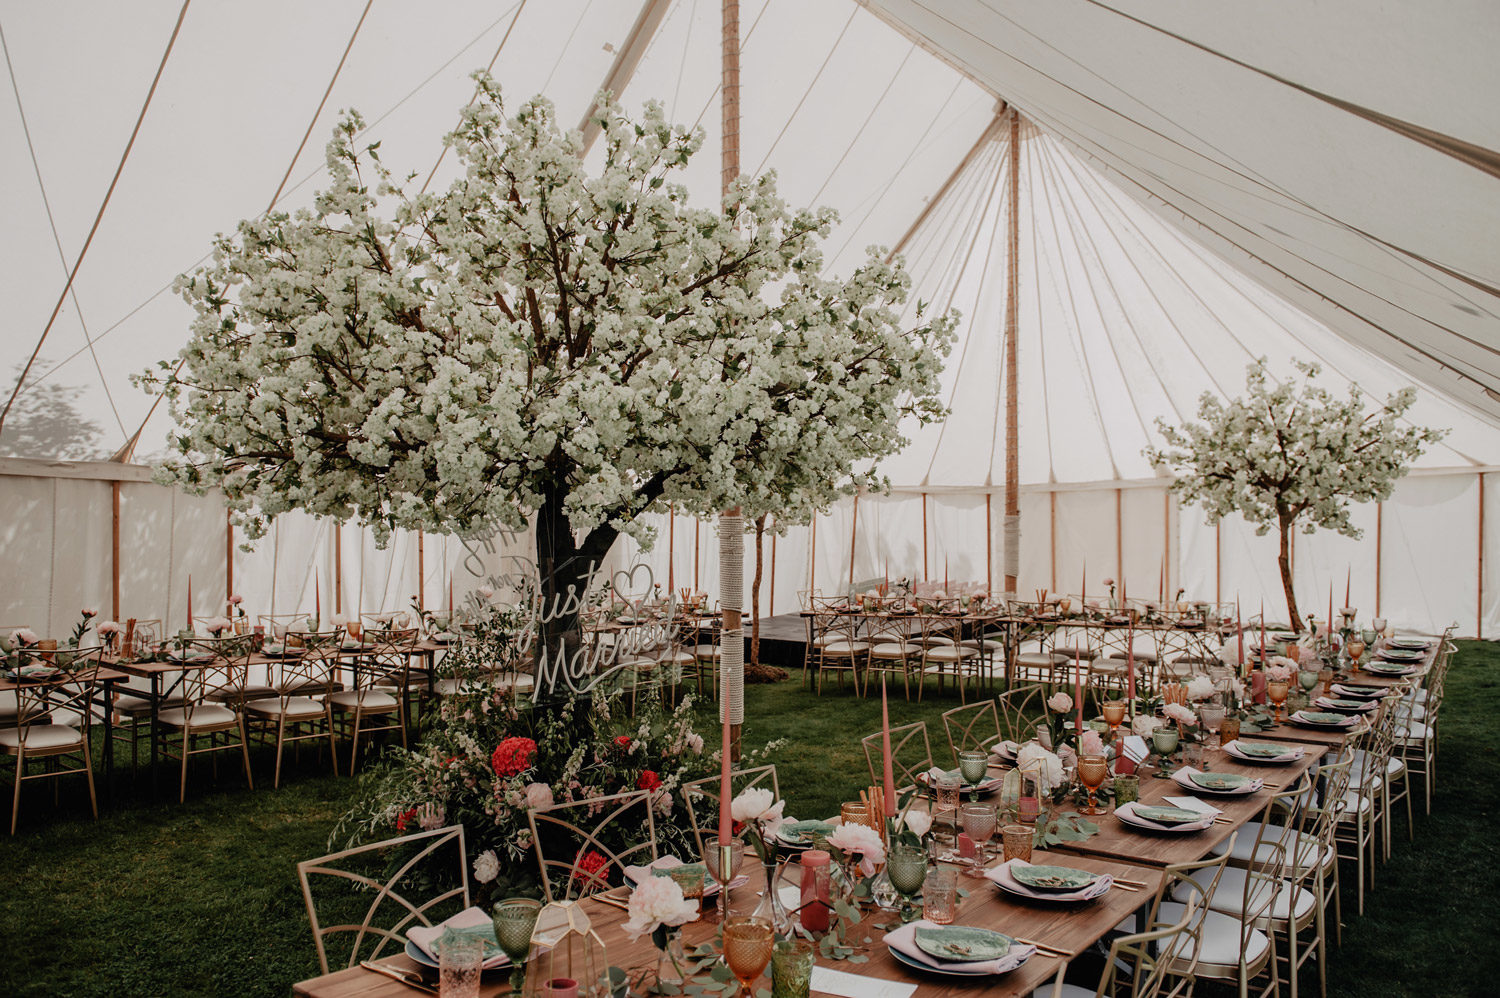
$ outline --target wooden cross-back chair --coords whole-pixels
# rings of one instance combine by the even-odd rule
[[[455,825],[365,845],[298,863],[297,870],[322,972],[330,972],[326,940],[333,935],[354,934],[346,967],[353,967],[362,959],[377,959],[388,942],[399,949],[404,943],[404,932],[414,923],[430,927],[435,921],[429,914],[441,908],[437,921],[454,913],[445,907],[469,908],[465,828]],[[326,924],[313,895],[315,882],[340,881],[347,888],[343,900],[358,899],[342,907],[355,919]],[[434,866],[443,861],[443,853],[450,849],[456,854],[455,885],[425,900],[410,899],[403,894],[408,876],[412,876],[412,886],[430,888]],[[412,848],[416,849],[393,872],[387,875],[392,850]],[[377,874],[345,868],[365,858],[381,872]],[[365,943],[373,941],[373,949],[364,954]]]
[[[920,775],[928,772],[934,765],[926,721],[917,721],[893,727],[890,731],[893,776],[899,790],[918,785]],[[882,732],[878,731],[861,738],[872,784],[879,784],[883,781]]]
[[[312,650],[300,656],[282,661],[277,684],[269,695],[246,700],[245,715],[266,742],[274,735],[276,754],[273,787],[278,787],[285,746],[306,741],[327,742],[334,775],[338,775],[333,718],[328,698],[337,688],[336,673],[337,659],[326,651]]]
[[[841,686],[845,673],[852,677],[855,693],[862,694],[862,664],[870,645],[859,637],[861,618],[853,614],[818,612],[813,617],[813,641],[811,651],[817,675],[817,692],[821,695],[823,673],[830,671],[838,674]]]
[[[646,865],[659,857],[654,808],[659,791],[631,791],[622,793],[577,800],[528,810],[527,818],[547,902],[576,899],[611,888],[611,878],[621,876],[626,865]],[[593,867],[595,855],[603,864]]]
[[[247,786],[253,787],[243,710],[245,693],[248,683],[251,641],[247,635],[217,639],[211,638],[188,640],[183,649],[183,670],[179,689],[182,705],[159,711],[157,718],[161,731],[163,756],[180,760],[180,802],[184,801],[189,759],[193,756],[240,749]]]
[[[705,834],[716,835],[720,798],[720,775],[715,775],[684,783],[681,788],[681,798],[686,806],[693,836],[700,857],[703,853]],[[773,764],[730,772],[732,798],[745,790],[755,787],[770,789],[774,799],[780,799],[777,771]]]
[[[0,755],[14,756],[11,834],[15,835],[19,814],[21,787],[24,782],[82,774],[86,778],[93,817],[98,815],[90,752],[90,730],[102,646],[84,649],[39,652],[30,661],[35,664],[55,667],[58,671],[50,676],[18,681],[15,691],[17,712],[14,726],[0,730]],[[43,761],[42,772],[27,773],[31,762]]]
[[[1036,683],[1016,686],[999,695],[996,699],[1002,737],[1022,744],[1033,737],[1036,726],[1046,720],[1047,710],[1046,701],[1052,691],[1047,684]]]
[[[942,715],[945,731],[954,765],[958,764],[959,753],[971,749],[988,752],[1003,740],[997,707],[995,699],[988,699],[945,711]]]

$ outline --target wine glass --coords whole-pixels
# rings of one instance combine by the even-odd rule
[[[1359,669],[1360,662],[1368,646],[1368,642],[1361,637],[1351,639],[1346,646],[1347,651],[1352,665],[1355,670]]]
[[[1304,695],[1304,701],[1307,706],[1311,706],[1311,693],[1318,683],[1318,674],[1317,670],[1301,669],[1297,675],[1298,683]]]
[[[1211,700],[1203,703],[1199,709],[1200,721],[1205,731],[1210,734],[1210,747],[1218,747],[1222,744],[1219,735],[1220,728],[1227,714],[1227,708],[1221,703]]]
[[[949,813],[954,827],[954,833],[955,839],[957,834],[957,811],[962,783],[959,775],[943,774],[935,779],[936,795],[934,813],[935,818],[945,813]]]
[[[988,757],[986,753],[980,751],[966,750],[959,754],[960,772],[965,783],[976,788],[984,779],[987,773],[988,765]]]
[[[753,995],[752,982],[758,979],[770,960],[774,941],[772,926],[765,919],[753,917],[734,917],[726,920],[723,931],[723,945],[725,964],[740,983],[739,996]]]
[[[542,907],[540,901],[524,898],[508,898],[495,905],[492,918],[499,948],[510,958],[512,968],[510,984],[512,990],[519,992],[525,982],[525,967],[529,953],[532,935]]]
[[[1105,700],[1101,708],[1102,717],[1110,727],[1110,740],[1112,744],[1118,737],[1118,730],[1125,717],[1127,705],[1124,700],[1117,699]]]
[[[709,875],[720,885],[719,902],[721,916],[728,916],[729,883],[733,880],[741,865],[743,846],[743,841],[738,838],[729,838],[727,853],[729,869],[722,869],[721,857],[723,852],[720,847],[720,838],[716,835],[703,838],[703,859]]]
[[[1274,724],[1282,724],[1282,710],[1289,692],[1289,682],[1285,680],[1268,680],[1266,687],[1267,698],[1272,702],[1275,709],[1274,714]]]
[[[1096,794],[1108,775],[1107,759],[1101,755],[1084,755],[1079,757],[1077,767],[1078,778],[1088,790],[1088,805],[1081,810],[1082,814],[1095,815],[1106,813],[1097,803]]]
[[[960,818],[964,832],[976,845],[973,865],[965,871],[966,875],[974,877],[983,877],[987,850],[987,843],[993,835],[997,824],[997,815],[994,805],[979,803],[963,804],[960,810]]]
[[[900,915],[904,923],[911,921],[917,916],[913,898],[922,888],[928,870],[928,856],[925,848],[917,847],[902,843],[893,845],[887,855],[887,873],[892,885],[901,897]]]
[[[1166,724],[1152,732],[1152,747],[1161,760],[1159,769],[1164,775],[1171,772],[1169,757],[1176,751],[1179,740],[1179,733],[1175,725]]]

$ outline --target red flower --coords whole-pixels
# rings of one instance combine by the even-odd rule
[[[614,740],[615,744],[623,751],[629,751],[632,740],[629,735],[619,735]]]
[[[586,890],[608,886],[609,879],[608,870],[609,862],[606,857],[594,850],[580,853],[576,858],[571,878],[582,882]]]
[[[636,784],[637,789],[649,791],[653,791],[661,787],[662,781],[656,772],[649,770],[644,770],[641,774]]]
[[[403,832],[406,830],[408,823],[415,819],[418,809],[414,807],[398,815],[395,822],[395,827],[398,832]]]
[[[531,766],[537,751],[536,743],[531,739],[520,737],[510,737],[501,741],[492,755],[492,766],[497,775],[504,777],[516,775],[523,772]]]

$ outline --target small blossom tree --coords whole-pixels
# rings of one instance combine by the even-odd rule
[[[1247,397],[1225,402],[1208,392],[1200,398],[1198,422],[1174,428],[1158,418],[1157,425],[1168,446],[1144,451],[1153,463],[1176,473],[1171,489],[1190,502],[1202,504],[1210,524],[1237,511],[1263,535],[1274,526],[1279,530],[1279,565],[1291,626],[1300,631],[1303,626],[1296,603],[1290,561],[1290,536],[1295,527],[1310,535],[1321,526],[1357,539],[1363,533],[1350,521],[1350,503],[1388,499],[1396,481],[1427,445],[1439,441],[1446,431],[1400,425],[1402,417],[1415,400],[1415,392],[1408,388],[1388,397],[1381,407],[1369,413],[1355,386],[1343,401],[1313,382],[1321,368],[1315,363],[1296,362],[1304,380],[1272,383],[1263,358],[1247,368]]]
[[[939,367],[953,335],[950,317],[901,326],[909,277],[875,253],[845,281],[824,278],[819,246],[836,217],[830,210],[792,211],[777,195],[774,175],[736,181],[716,209],[690,208],[680,176],[702,135],[669,124],[655,103],[636,122],[602,99],[603,161],[597,174],[586,173],[579,134],[558,129],[550,102],[533,98],[507,119],[496,85],[480,75],[477,98],[448,139],[465,171],[446,191],[408,196],[380,165],[377,148],[356,149],[359,115],[345,116],[327,149],[329,184],[308,211],[269,213],[216,240],[213,263],[178,282],[197,314],[179,373],[160,380],[178,427],[161,478],[197,490],[218,486],[252,538],[287,509],[366,521],[382,540],[396,526],[450,532],[535,521],[543,605],[564,608],[538,631],[544,641],[576,631],[568,590],[581,594],[621,531],[639,534],[638,514],[668,504],[705,517],[728,507],[802,509],[869,480],[855,468],[897,449],[901,415],[936,418]]]

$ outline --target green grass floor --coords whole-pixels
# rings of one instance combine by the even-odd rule
[[[166,775],[159,803],[131,784],[128,770],[115,773],[115,800],[91,822],[81,782],[63,784],[60,804],[54,808],[49,789],[27,788],[18,835],[0,840],[1,996],[288,995],[293,982],[316,974],[317,964],[294,867],[298,861],[328,852],[328,832],[355,792],[350,780],[324,775],[327,767],[307,751],[276,791],[270,788],[270,757],[255,756],[256,789],[251,791],[227,754],[215,781],[205,762],[191,772],[187,804],[176,804],[174,774]],[[1431,816],[1418,812],[1414,845],[1398,821],[1394,859],[1380,868],[1363,917],[1354,916],[1353,867],[1345,866],[1345,943],[1329,964],[1330,994],[1340,996],[1496,995],[1495,961],[1500,949],[1492,913],[1500,893],[1500,770],[1496,747],[1500,706],[1500,645],[1466,642],[1449,674],[1438,789]],[[746,745],[784,737],[790,741],[774,758],[789,812],[802,817],[832,813],[870,780],[859,737],[879,729],[879,702],[831,686],[821,698],[804,691],[798,676],[784,683],[747,688]],[[892,723],[927,720],[937,755],[947,752],[939,714],[958,702],[929,690],[924,703],[892,702]],[[1304,994],[1317,994],[1315,970],[1304,978]]]

